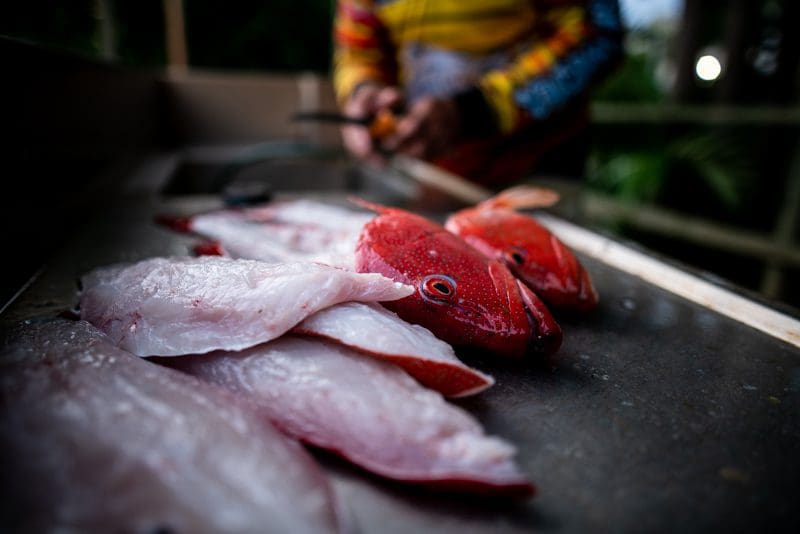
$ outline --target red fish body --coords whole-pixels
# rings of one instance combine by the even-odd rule
[[[378,211],[379,215],[366,224],[361,233],[356,249],[356,269],[360,272],[374,272],[416,287],[416,292],[406,298],[383,304],[407,321],[425,326],[441,339],[454,345],[479,347],[504,356],[519,358],[530,352],[553,353],[559,348],[562,335],[559,327],[545,306],[534,293],[516,279],[504,265],[495,260],[489,260],[443,227],[424,218],[399,209],[381,207],[362,203]]]
[[[546,228],[531,217],[514,211],[513,207],[533,207],[551,203],[552,196],[545,200],[535,195],[542,194],[542,190],[528,189],[528,200],[520,201],[514,194],[506,195],[502,194],[473,208],[464,209],[451,216],[446,222],[446,228],[489,257],[501,261],[521,280],[546,302],[556,308],[585,312],[597,305],[598,297],[588,273],[571,251]]]

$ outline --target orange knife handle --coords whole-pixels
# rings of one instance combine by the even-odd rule
[[[396,119],[394,114],[388,109],[383,109],[377,112],[372,122],[369,126],[369,131],[371,136],[376,139],[382,139],[394,133],[396,126]]]

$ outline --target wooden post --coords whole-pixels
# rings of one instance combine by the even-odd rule
[[[117,59],[117,51],[116,22],[114,18],[113,8],[111,0],[95,0],[95,16],[98,25],[100,45],[100,51],[102,59],[108,61],[113,61]]]
[[[672,95],[674,100],[681,102],[691,101],[697,92],[695,77],[695,62],[697,52],[701,45],[701,36],[703,28],[704,10],[708,9],[707,3],[702,0],[685,0],[683,13],[680,25],[680,34],[675,38],[676,48],[676,56],[677,73]]]
[[[747,55],[747,47],[752,41],[755,26],[752,22],[759,20],[759,11],[760,5],[749,0],[732,0],[729,5],[727,12],[724,37],[725,41],[726,61],[725,69],[716,92],[722,102],[731,103],[741,102],[747,98],[749,86],[752,82]]]
[[[797,142],[789,172],[784,200],[773,236],[774,241],[777,246],[790,247],[794,244],[794,237],[800,222],[800,142]],[[772,256],[767,256],[767,265],[761,283],[761,291],[770,298],[778,298],[782,293],[784,276],[783,265]]]
[[[165,26],[166,35],[167,63],[168,70],[172,73],[185,73],[188,69],[188,57],[184,19],[183,0],[164,0]]]

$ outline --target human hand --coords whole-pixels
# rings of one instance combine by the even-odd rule
[[[418,158],[429,159],[438,155],[450,148],[459,137],[460,123],[460,113],[454,100],[430,97],[424,97],[414,103],[409,110],[407,114],[398,120],[395,132],[384,139],[381,145],[386,150],[403,153]]]
[[[371,84],[362,87],[355,91],[343,106],[343,114],[349,117],[360,118],[375,116],[382,112],[388,112],[402,103],[402,92],[396,87]],[[341,128],[342,137],[345,147],[357,158],[376,164],[384,164],[384,159],[378,147],[378,140],[374,139],[368,127],[363,125],[349,124]]]

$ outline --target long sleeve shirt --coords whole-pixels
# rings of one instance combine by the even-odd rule
[[[489,129],[505,134],[513,133],[531,122],[546,120],[583,96],[591,84],[607,71],[620,56],[622,29],[617,0],[339,0],[334,29],[334,85],[338,97],[343,100],[359,85],[366,82],[402,86],[410,102],[422,95],[453,97],[468,113],[464,114],[466,129],[476,131]]]

